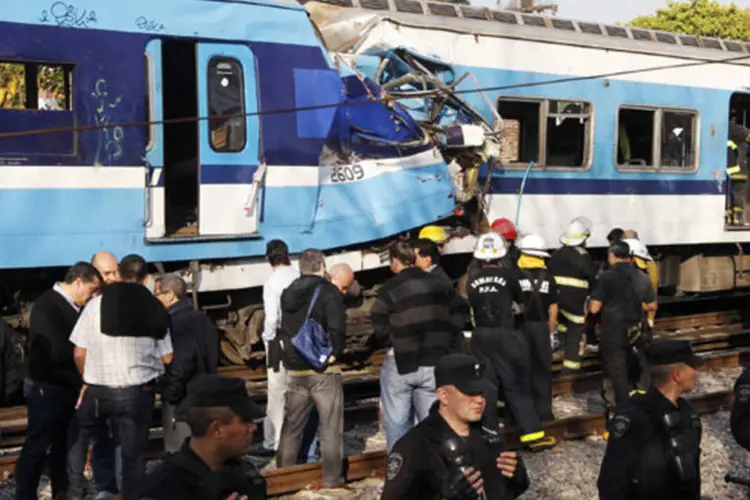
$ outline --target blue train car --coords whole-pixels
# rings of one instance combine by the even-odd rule
[[[7,4],[0,15],[0,79],[7,83],[0,107],[0,271],[19,277],[88,259],[96,250],[110,250],[120,257],[133,251],[168,269],[184,269],[197,291],[257,290],[269,272],[263,258],[266,242],[277,237],[287,241],[293,254],[311,246],[330,252],[359,271],[385,265],[370,244],[453,213],[452,183],[439,150],[400,106],[364,102],[381,92],[375,84],[330,59],[303,7],[290,0],[175,0],[114,2],[32,0]],[[245,319],[261,306],[258,298],[232,306]]]
[[[468,6],[410,0],[349,0],[306,3],[331,52],[341,52],[359,69],[385,86],[401,70],[392,62],[405,52],[442,61],[448,69],[439,70],[446,84],[468,74],[456,87],[460,96],[490,121],[496,111],[501,115],[504,128],[500,167],[492,172],[489,184],[487,218],[505,217],[518,220],[521,230],[539,232],[553,248],[566,223],[577,217],[586,215],[593,223],[592,247],[604,247],[608,231],[614,227],[635,228],[660,261],[662,283],[687,292],[715,291],[750,285],[741,269],[749,267],[741,245],[750,241],[750,226],[727,223],[725,216],[728,188],[725,170],[730,109],[742,123],[750,119],[750,45],[745,43],[605,25]],[[448,247],[449,251],[461,253],[471,249],[471,237]]]

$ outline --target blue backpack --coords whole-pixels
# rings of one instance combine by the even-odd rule
[[[303,359],[316,370],[322,370],[327,366],[327,362],[333,352],[333,348],[328,334],[320,323],[310,317],[323,285],[319,285],[315,290],[305,319],[298,332],[291,340],[292,345]]]

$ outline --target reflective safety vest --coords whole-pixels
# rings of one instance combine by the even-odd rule
[[[747,155],[748,138],[750,140],[750,129],[736,123],[730,123],[729,128],[729,139],[727,145],[728,149],[727,170],[727,174],[731,179],[738,180],[748,180]]]
[[[726,171],[728,176],[733,179],[738,180],[747,180],[748,178],[747,174],[742,172],[742,168],[740,164],[740,156],[743,152],[734,141],[730,140],[728,142],[728,148],[733,152],[734,162],[730,161]]]

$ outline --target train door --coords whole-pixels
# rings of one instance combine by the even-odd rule
[[[199,122],[200,168],[199,191],[199,232],[200,236],[236,237],[257,235],[261,191],[260,186],[265,168],[259,165],[259,121],[257,115],[257,90],[254,55],[247,46],[224,44],[199,44],[197,58],[200,70],[198,78],[198,109],[201,117],[207,117]]]
[[[729,108],[729,148],[725,175],[727,180],[725,221],[728,228],[735,229],[750,229],[750,195],[750,187],[748,177],[748,155],[750,148],[747,143],[750,135],[750,93],[737,92],[731,96]],[[745,129],[737,127],[739,125]]]
[[[146,48],[148,115],[155,123],[149,127],[149,141],[146,154],[149,166],[147,181],[147,209],[146,238],[153,240],[167,238],[214,238],[251,236],[257,233],[259,215],[260,193],[258,165],[258,117],[245,115],[257,112],[257,99],[254,56],[247,46],[223,44],[203,44],[188,40],[166,38],[149,42]]]
[[[146,155],[149,166],[146,194],[147,211],[146,238],[151,239],[198,236],[198,128],[197,121],[198,111],[196,43],[190,40],[165,39],[149,41],[146,50],[147,70],[146,74],[149,103],[146,108],[152,121]]]

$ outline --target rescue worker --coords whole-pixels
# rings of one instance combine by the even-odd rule
[[[558,288],[559,313],[558,318],[558,332],[564,335],[564,342],[565,348],[563,362],[563,375],[578,372],[581,368],[581,360],[583,353],[583,346],[582,339],[585,328],[585,304],[588,296],[593,287],[597,269],[585,247],[586,242],[590,236],[590,232],[580,220],[575,220],[570,223],[561,236],[559,240],[563,246],[552,254],[548,264],[549,270],[554,277]]]
[[[544,249],[546,245],[542,237],[535,234],[529,234],[520,238],[517,244],[520,254],[518,265],[520,272],[520,283],[524,298],[524,313],[523,330],[531,352],[530,378],[532,395],[535,408],[543,422],[554,420],[552,409],[552,354],[558,343],[557,337],[558,293],[555,280],[547,270],[545,259],[551,257]]]
[[[700,462],[701,423],[698,415],[681,395],[695,389],[697,369],[703,361],[693,353],[689,341],[661,340],[653,343],[647,352],[653,383],[647,394],[632,397],[629,405],[619,410],[609,426],[610,434],[597,482],[600,500],[699,500],[701,491]]]
[[[418,236],[418,239],[425,239],[430,240],[435,243],[438,247],[440,254],[442,255],[444,251],[444,246],[447,241],[448,237],[447,232],[443,228],[439,226],[432,225],[430,226],[426,226],[422,228]]]
[[[735,441],[746,450],[750,451],[750,368],[746,368],[737,379],[734,386],[734,399],[730,415],[730,428]]]
[[[634,346],[641,336],[645,312],[655,311],[657,307],[655,293],[646,275],[638,270],[632,263],[630,247],[625,241],[618,241],[609,246],[608,255],[611,269],[602,274],[589,301],[589,313],[594,314],[601,313],[601,336],[599,340],[601,358],[604,374],[610,379],[614,393],[614,401],[617,408],[627,403],[631,389],[631,358],[634,354]],[[643,351],[635,351],[643,365]],[[611,404],[611,398],[605,395],[605,403]]]
[[[658,289],[658,268],[647,248],[639,239],[625,239],[624,241],[629,244],[634,265],[648,276],[650,282],[655,293]],[[656,311],[648,311],[647,318],[649,328],[653,328]]]
[[[438,399],[431,408],[429,416],[399,440],[389,455],[382,500],[465,500],[484,498],[491,500],[515,499],[528,489],[529,481],[523,461],[515,452],[507,451],[499,432],[486,429],[480,422],[486,402],[484,394],[489,385],[483,377],[484,366],[475,357],[464,354],[449,354],[440,359],[435,368],[436,393]]]
[[[497,411],[497,388],[502,387],[506,403],[522,431],[521,443],[535,452],[556,445],[555,437],[546,438],[531,396],[530,385],[530,363],[529,346],[521,331],[515,328],[514,307],[523,312],[524,299],[515,273],[501,265],[501,259],[507,255],[507,249],[501,236],[491,232],[479,237],[473,256],[483,264],[468,285],[468,297],[475,326],[471,341],[472,354],[487,364],[487,377],[496,389],[488,393],[485,415],[486,426],[493,431],[500,429]]]
[[[243,498],[249,500],[263,500],[267,498],[265,481],[252,463],[241,458],[250,449],[257,423],[264,418],[264,413],[250,398],[243,380],[211,374],[203,374],[190,384],[185,402],[188,424],[191,430],[191,437],[186,439],[181,451],[169,455],[146,479],[138,498],[152,500],[223,500],[227,498]]]
[[[730,185],[730,195],[729,204],[726,215],[727,223],[731,225],[745,225],[744,215],[745,205],[748,200],[748,166],[747,162],[748,144],[750,137],[750,129],[737,123],[733,112],[732,120],[729,125],[727,169]]]
[[[501,236],[507,249],[506,256],[502,260],[502,264],[506,267],[517,269],[518,250],[515,247],[515,241],[518,237],[517,230],[511,221],[506,218],[500,218],[493,221],[491,227],[491,231]],[[467,297],[467,283],[473,279],[473,275],[480,269],[480,262],[476,259],[472,259],[467,268],[466,274],[459,280],[458,285],[459,292],[462,296]]]

